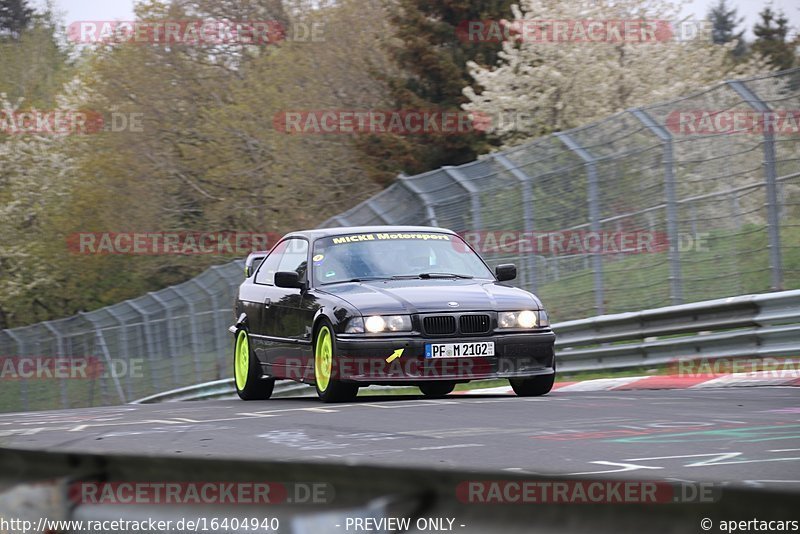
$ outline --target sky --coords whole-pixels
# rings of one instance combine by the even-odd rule
[[[133,6],[134,0],[55,0],[57,7],[62,13],[67,24],[74,21],[119,20],[133,20]],[[758,13],[766,4],[768,0],[728,0],[728,5],[737,7],[740,18],[744,16],[747,29],[747,38],[752,39],[752,26],[758,19]],[[800,27],[800,2],[796,0],[773,0],[769,2],[776,10],[783,10],[789,20],[795,35]],[[700,19],[705,18],[710,6],[715,4],[718,0],[694,0],[688,4],[684,11],[687,16]],[[43,4],[45,0],[36,0],[33,4]]]

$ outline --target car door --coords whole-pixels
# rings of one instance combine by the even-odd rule
[[[271,318],[267,312],[272,304],[280,298],[280,290],[274,286],[274,275],[278,270],[286,245],[284,241],[276,245],[270,253],[262,262],[255,274],[252,285],[248,288],[249,300],[246,310],[253,348],[260,361],[267,363],[269,347],[278,341],[270,338],[274,335],[270,323]]]
[[[268,327],[280,342],[269,347],[267,361],[274,366],[277,375],[297,379],[301,378],[301,369],[305,367],[310,343],[310,330],[314,314],[309,315],[305,305],[310,301],[306,290],[297,288],[276,288],[276,298],[266,310]],[[294,238],[286,240],[286,246],[277,271],[293,271],[298,273],[301,282],[307,282],[309,244],[306,239]]]

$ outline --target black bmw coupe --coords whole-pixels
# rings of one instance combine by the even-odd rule
[[[360,387],[372,384],[418,386],[425,396],[439,397],[449,394],[457,384],[482,379],[508,378],[516,395],[535,396],[549,393],[554,382],[556,366],[554,355],[555,336],[540,300],[533,294],[505,283],[517,277],[514,264],[498,265],[494,272],[460,236],[447,229],[419,226],[369,226],[310,230],[290,233],[282,238],[241,285],[235,305],[235,324],[229,328],[234,335],[234,374],[237,393],[243,400],[269,399],[276,379],[289,379],[314,385],[322,402],[340,402],[354,399]]]

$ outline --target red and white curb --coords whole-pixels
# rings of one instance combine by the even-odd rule
[[[701,376],[693,375],[684,376],[680,375],[659,375],[595,379],[578,382],[557,382],[552,390],[562,392],[605,391],[675,389],[698,389],[732,387],[761,386],[800,386],[800,370],[782,370],[780,371],[762,371],[716,375],[705,375]],[[497,387],[454,392],[456,394],[513,394],[513,390],[508,386]]]

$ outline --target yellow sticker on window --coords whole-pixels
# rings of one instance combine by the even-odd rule
[[[323,260],[324,259],[324,255],[323,254],[319,254],[317,255],[316,255],[312,258],[314,262],[319,262]]]

